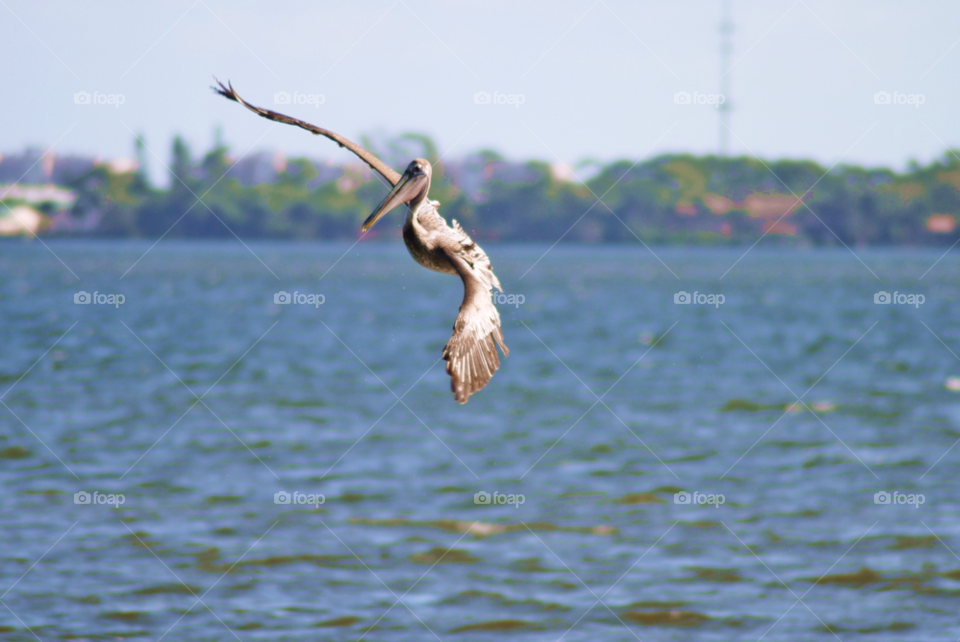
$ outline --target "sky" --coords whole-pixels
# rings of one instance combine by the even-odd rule
[[[341,162],[351,160],[348,152],[301,130],[263,120],[211,92],[213,76],[230,81],[249,102],[294,115],[352,138],[419,132],[433,137],[445,158],[491,148],[514,160],[538,159],[556,163],[645,159],[665,152],[718,153],[720,142],[721,0],[634,2],[620,0],[439,2],[424,0],[379,0],[368,2],[270,2],[191,0],[156,3],[0,0],[0,76],[4,90],[0,154],[35,146],[107,159],[132,156],[134,133],[144,134],[153,176],[165,176],[172,136],[182,134],[197,155],[212,147],[217,126],[235,158],[260,150]],[[813,159],[828,167],[838,162],[903,169],[911,159],[925,164],[960,144],[960,45],[960,3],[802,0],[766,1],[729,0],[732,48],[727,73],[728,151],[731,155]]]

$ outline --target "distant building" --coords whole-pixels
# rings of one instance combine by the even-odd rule
[[[117,158],[103,163],[106,165],[110,172],[117,174],[134,173],[139,170],[139,163],[136,159],[122,158]]]
[[[556,162],[550,165],[552,177],[559,182],[571,182],[578,181],[576,173],[573,167],[566,163]]]
[[[933,214],[927,218],[926,225],[927,230],[934,233],[939,233],[943,234],[952,232],[955,228],[957,224],[957,220],[953,215],[947,214]]]
[[[94,168],[96,164],[94,159],[76,156],[63,156],[57,157],[49,178],[49,182],[59,185],[69,184]]]
[[[5,206],[0,208],[0,236],[7,236],[25,234],[32,236],[47,229],[65,227],[54,223],[63,220],[69,223],[68,208],[72,206],[77,197],[72,191],[58,187],[52,184],[38,185],[0,185],[0,200]],[[44,210],[53,214],[53,218],[37,210],[34,206],[44,208]]]
[[[0,162],[0,182],[12,183],[17,182],[36,183],[45,183],[49,179],[44,174],[44,168],[40,166],[43,155],[43,150],[31,148],[18,155],[5,155]]]
[[[537,171],[525,163],[513,163],[487,154],[480,153],[468,155],[459,161],[445,161],[443,165],[447,177],[473,202],[482,202],[486,200],[484,188],[487,183],[493,181],[501,181],[507,183],[530,182],[538,180],[540,175]]]
[[[746,197],[739,203],[719,194],[707,193],[702,196],[702,201],[713,214],[721,215],[733,210],[744,210],[751,218],[760,219],[762,234],[779,234],[796,235],[797,229],[795,224],[783,220],[792,215],[803,203],[802,199],[792,195],[773,193],[766,193],[754,192]],[[681,211],[679,203],[676,211],[686,214],[696,214],[696,209],[691,205],[691,211]]]
[[[250,186],[272,182],[276,180],[278,173],[275,167],[275,155],[267,152],[262,152],[247,155],[232,165],[227,177],[237,179],[243,186]]]
[[[14,200],[32,204],[52,203],[57,205],[66,206],[71,205],[76,199],[76,195],[70,191],[51,184],[41,185],[29,185],[18,184],[14,185],[0,185],[0,201],[7,200]]]
[[[95,164],[95,159],[75,156],[58,157],[51,152],[35,148],[31,148],[17,155],[0,155],[0,183],[13,183],[38,184],[51,183],[61,185],[69,183],[93,168]]]
[[[32,237],[41,231],[49,227],[51,223],[50,218],[33,208],[26,205],[18,205],[0,214],[0,236],[28,235]]]

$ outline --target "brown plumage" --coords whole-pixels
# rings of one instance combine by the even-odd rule
[[[453,335],[444,348],[443,354],[455,399],[462,404],[487,384],[500,365],[498,345],[506,357],[510,352],[504,342],[499,314],[492,300],[493,288],[502,289],[486,254],[466,233],[454,219],[452,227],[436,211],[441,203],[428,199],[432,168],[426,159],[413,159],[402,176],[359,145],[333,132],[282,114],[254,106],[244,101],[229,84],[225,86],[218,81],[214,91],[268,119],[300,127],[317,135],[325,136],[354,153],[389,182],[393,188],[360,228],[364,233],[384,214],[401,204],[407,204],[408,214],[403,227],[403,238],[409,252],[418,263],[431,270],[460,276],[464,285],[464,298],[453,328]]]

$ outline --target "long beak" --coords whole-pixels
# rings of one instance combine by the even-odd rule
[[[396,207],[411,200],[415,197],[419,187],[419,181],[414,180],[409,173],[405,173],[394,187],[366,220],[362,223],[361,231],[366,232],[385,214]]]

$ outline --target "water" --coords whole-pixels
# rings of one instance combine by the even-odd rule
[[[553,248],[497,245],[488,247],[507,294],[523,294],[523,305],[500,306],[510,356],[487,388],[459,407],[439,359],[462,295],[458,280],[417,267],[399,243],[341,245],[162,243],[122,276],[151,246],[140,243],[5,243],[0,246],[0,316],[4,337],[0,368],[0,520],[1,639],[288,640],[644,640],[795,640],[844,639],[957,639],[960,573],[960,522],[957,510],[960,398],[945,382],[960,374],[956,256],[950,254],[921,280],[939,252],[860,252],[870,271],[847,251],[752,251],[721,279],[743,250],[657,250],[670,269],[641,247]],[[879,290],[925,294],[920,307],[873,304]],[[679,290],[725,296],[720,307],[673,304]],[[323,305],[276,305],[274,293],[323,294]],[[73,303],[80,291],[124,295],[122,306]],[[275,492],[324,495],[323,505],[275,504]],[[923,498],[923,505],[874,503],[882,490]],[[475,504],[479,492],[513,495],[513,504]],[[77,492],[95,493],[123,505],[74,503]],[[681,490],[715,503],[675,503]],[[800,397],[814,409],[785,412]]]

